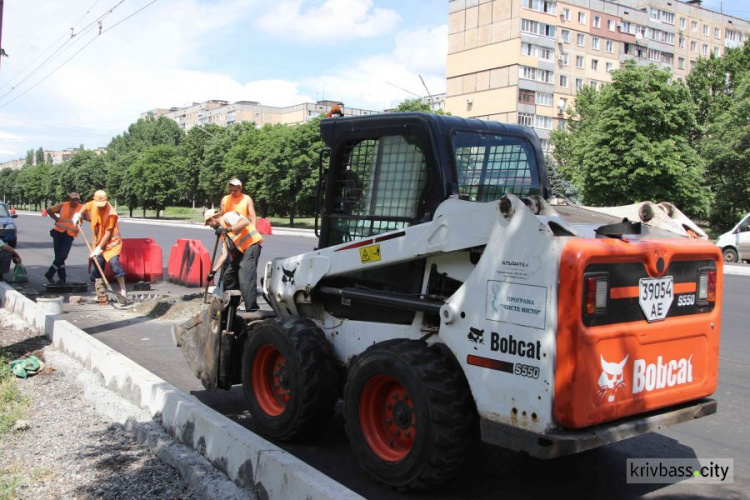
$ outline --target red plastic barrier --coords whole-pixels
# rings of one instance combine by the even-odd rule
[[[264,218],[256,218],[256,229],[263,235],[272,235],[272,227],[269,220]]]
[[[43,209],[41,212],[41,216],[46,217],[48,215],[46,209]],[[10,212],[13,213],[15,212]]]
[[[202,287],[206,285],[206,277],[210,270],[211,265],[209,253],[201,241],[184,239],[178,239],[176,244],[172,246],[167,271],[167,278],[169,282],[192,287]]]
[[[144,281],[149,282],[163,281],[162,250],[159,245],[149,238],[124,238],[122,250],[120,256],[120,262],[125,272],[125,281],[129,283]],[[115,279],[109,263],[107,262],[104,269],[105,276],[111,281]],[[89,271],[91,268],[92,264],[89,260]]]

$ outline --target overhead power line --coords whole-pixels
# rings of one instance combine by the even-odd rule
[[[100,24],[100,32],[90,40],[82,47],[71,56],[28,89],[14,98],[4,103],[0,104],[0,110],[23,96],[43,82],[86,48],[100,36],[110,31],[127,20],[131,18],[158,1],[159,0],[153,0],[131,14],[120,20],[118,22],[106,29],[102,30]],[[111,13],[114,9],[124,2],[124,0],[121,1],[100,18]],[[93,25],[95,23],[90,23],[87,28]],[[0,100],[7,94],[0,96]]]

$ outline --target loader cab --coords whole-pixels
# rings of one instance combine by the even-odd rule
[[[508,192],[522,197],[534,194],[548,196],[547,175],[538,138],[532,129],[514,125],[425,113],[390,113],[359,117],[326,119],[321,122],[321,136],[330,149],[329,169],[321,178],[324,195],[321,213],[320,248],[352,241],[430,221],[438,206],[451,196],[478,202],[498,200]]]
[[[425,113],[390,113],[360,117],[325,119],[321,121],[321,136],[330,149],[329,167],[325,175],[321,164],[321,192],[325,193],[322,202],[319,248],[348,244],[384,233],[397,237],[404,228],[431,221],[439,205],[450,197],[479,202],[498,200],[507,192],[522,196],[547,194],[547,178],[538,138],[532,130],[518,126]],[[425,275],[426,259],[423,258],[324,278],[319,283],[321,288],[344,288],[351,287],[404,296],[419,296]],[[373,308],[370,304],[351,301],[344,304],[336,296],[320,296],[319,300],[328,312],[339,317],[367,321],[410,324],[416,314],[413,310],[394,308]]]

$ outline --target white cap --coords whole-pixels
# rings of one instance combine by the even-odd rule
[[[235,178],[234,178],[229,181],[230,186],[231,185],[233,185],[237,186],[242,187],[242,183],[239,179]]]

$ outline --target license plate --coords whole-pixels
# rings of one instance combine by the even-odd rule
[[[668,276],[661,278],[643,278],[639,280],[639,300],[640,306],[646,318],[649,322],[665,319],[674,298],[673,287],[673,276]]]

